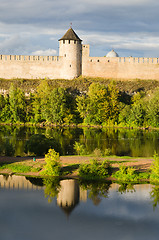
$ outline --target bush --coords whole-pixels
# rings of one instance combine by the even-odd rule
[[[74,148],[74,149],[78,155],[86,155],[86,149],[84,145],[80,143],[75,141]]]
[[[149,172],[145,172],[139,173],[141,172],[136,172],[136,169],[132,168],[134,167],[129,167],[122,165],[119,167],[119,171],[115,172],[117,173],[112,174],[112,177],[114,177],[119,181],[126,183],[131,182],[139,182],[139,180],[148,180],[150,176],[150,173]]]
[[[96,157],[101,157],[102,155],[102,153],[100,149],[96,148],[93,152],[93,155]]]
[[[104,156],[110,156],[112,153],[110,148],[106,148],[104,151]]]
[[[45,159],[46,165],[44,167],[43,171],[41,173],[42,175],[53,176],[60,176],[61,174],[61,164],[59,156],[59,153],[55,152],[55,150],[53,149],[49,149],[48,153],[45,155]]]
[[[154,160],[153,163],[152,163],[150,168],[151,170],[150,180],[153,182],[159,182],[159,157],[156,153],[154,156]]]
[[[121,165],[119,168],[119,172],[118,170],[115,174],[111,175],[116,178],[118,180],[124,182],[136,182],[138,179],[137,173],[136,173],[134,168],[132,167],[128,167],[124,165]]]
[[[82,164],[79,169],[79,176],[86,179],[98,179],[108,177],[108,176],[110,172],[111,167],[109,162],[105,160],[106,161],[101,162],[97,160],[92,160],[91,159],[90,164]]]

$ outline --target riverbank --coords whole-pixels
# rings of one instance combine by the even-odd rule
[[[41,177],[40,173],[42,169],[45,164],[45,160],[44,157],[6,157],[0,156],[0,163],[1,167],[0,170],[0,174],[8,174],[12,175],[12,174],[29,176],[36,177]],[[117,171],[119,168],[121,164],[127,166],[134,167],[137,171],[141,172],[145,172],[149,170],[151,165],[153,161],[153,158],[144,158],[122,157],[112,156],[108,156],[106,157],[95,158],[97,159],[101,161],[108,160],[110,163],[112,167],[113,172]],[[96,159],[94,158],[96,157],[84,156],[61,156],[60,159],[62,165],[62,169],[63,173],[62,177],[77,177],[78,179],[78,171],[80,164],[84,164],[85,163],[89,164],[91,159]],[[113,180],[110,176],[108,180]]]

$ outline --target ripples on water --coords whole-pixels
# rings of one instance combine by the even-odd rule
[[[1,239],[6,240],[10,240],[14,239],[18,240],[47,239],[47,240],[56,239],[60,240],[65,239],[90,240],[105,239],[148,240],[150,239],[157,240],[159,235],[159,211],[158,207],[159,195],[159,188],[149,184],[135,185],[134,186],[125,184],[121,185],[109,182],[96,183],[86,182],[78,182],[77,180],[69,179],[61,180],[60,182],[56,179],[49,179],[45,180],[33,178],[29,178],[14,176],[0,176],[0,229]]]

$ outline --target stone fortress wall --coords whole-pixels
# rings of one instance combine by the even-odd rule
[[[7,79],[16,78],[24,78],[28,79],[47,78],[51,79],[60,78],[62,73],[61,71],[63,64],[63,58],[56,56],[32,56],[12,55],[0,55],[0,77],[3,78]]]
[[[83,76],[96,77],[108,78],[121,79],[150,79],[159,80],[159,58],[146,58],[124,57],[90,57],[89,54],[89,46],[87,45],[83,45],[82,51],[83,49],[82,68],[82,74]]]
[[[59,56],[34,56],[12,55],[0,55],[0,78],[10,79],[13,78],[36,79],[72,79],[77,77],[81,75],[88,77],[100,77],[104,78],[125,79],[148,79],[159,80],[159,58],[146,58],[124,57],[90,57],[89,50],[89,45],[81,45],[82,40],[75,33],[71,27],[66,33],[59,41]]]

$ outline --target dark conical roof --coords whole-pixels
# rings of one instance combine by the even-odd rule
[[[59,42],[61,40],[71,40],[82,41],[74,31],[71,27],[68,29],[68,30],[60,40],[59,38]]]

